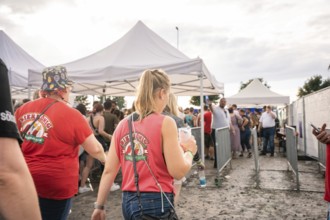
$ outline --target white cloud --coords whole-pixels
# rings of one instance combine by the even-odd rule
[[[127,0],[118,1],[98,0],[51,0],[47,1],[39,0],[3,0],[0,5],[0,28],[4,29],[10,37],[37,59],[46,65],[51,65],[68,62],[88,55],[107,46],[125,34],[137,21],[141,20],[158,34],[174,46],[177,44],[177,32],[174,27],[179,26],[179,48],[189,57],[201,57],[211,72],[221,81],[225,82],[226,94],[234,94],[238,92],[239,82],[258,77],[264,78],[270,85],[286,85],[278,93],[292,96],[305,80],[315,74],[320,74],[325,77],[329,76],[328,68],[330,61],[329,51],[330,47],[328,25],[330,21],[330,4],[325,0],[303,1],[294,0],[290,1],[283,0],[275,1],[254,0],[250,1],[187,0],[177,1],[173,0],[163,1],[143,0],[139,1]]]

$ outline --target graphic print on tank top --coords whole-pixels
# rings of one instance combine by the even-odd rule
[[[144,135],[138,132],[132,134],[133,139],[134,143],[134,152],[136,160],[137,161],[143,160],[147,160],[147,158],[148,152],[147,147],[150,142],[149,141]],[[130,138],[128,133],[127,135],[122,138],[120,142],[120,145],[122,149],[122,152],[124,155],[125,160],[132,161],[133,161],[131,143]]]

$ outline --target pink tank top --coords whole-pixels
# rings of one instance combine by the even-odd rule
[[[162,125],[165,115],[153,113],[145,118],[141,121],[135,121],[133,124],[133,137],[135,145],[134,151],[137,163],[137,170],[139,174],[139,190],[142,192],[160,192],[160,190],[157,186],[155,181],[146,163],[147,162],[153,173],[160,184],[164,192],[173,192],[173,179],[168,172],[163,155],[162,144],[162,137],[161,133]],[[134,183],[134,172],[132,158],[128,124],[127,118],[122,120],[116,129],[115,134],[116,139],[115,140],[116,152],[121,164],[123,178],[122,183],[122,191],[136,191],[136,187]]]

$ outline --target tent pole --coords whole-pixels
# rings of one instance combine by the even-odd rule
[[[203,91],[203,72],[201,72],[200,76],[199,74],[200,82],[200,106],[201,112],[200,110],[201,122],[201,154],[201,158],[203,162],[205,162],[204,149],[204,131],[204,106],[203,101],[204,103],[203,96],[204,96]]]
[[[28,99],[32,100],[31,99],[31,86],[28,86]]]

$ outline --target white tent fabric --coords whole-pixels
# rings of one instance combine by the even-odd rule
[[[254,105],[254,106],[271,104],[274,105],[285,104],[289,104],[290,100],[290,96],[284,96],[274,92],[261,83],[259,79],[254,79],[252,82],[238,93],[232,96],[226,98],[228,104],[236,104],[242,106],[249,106]]]
[[[0,57],[4,62],[8,68],[9,76],[9,80],[12,90],[12,96],[14,97],[22,93],[26,99],[27,96],[28,78],[28,69],[35,68],[43,68],[44,66],[25,51],[18,45],[2,30],[0,30]]]
[[[140,75],[146,69],[160,68],[167,72],[170,76],[172,85],[172,91],[177,95],[188,95],[186,96],[200,95],[201,77],[203,78],[203,94],[207,95],[223,93],[223,84],[218,82],[210,73],[200,58],[190,59],[155,33],[140,21],[121,38],[109,46],[91,55],[63,65],[67,68],[69,77],[75,82],[74,91],[81,94],[123,96],[135,95],[136,89]],[[34,86],[41,86],[41,69],[33,69],[29,70],[29,85]]]

